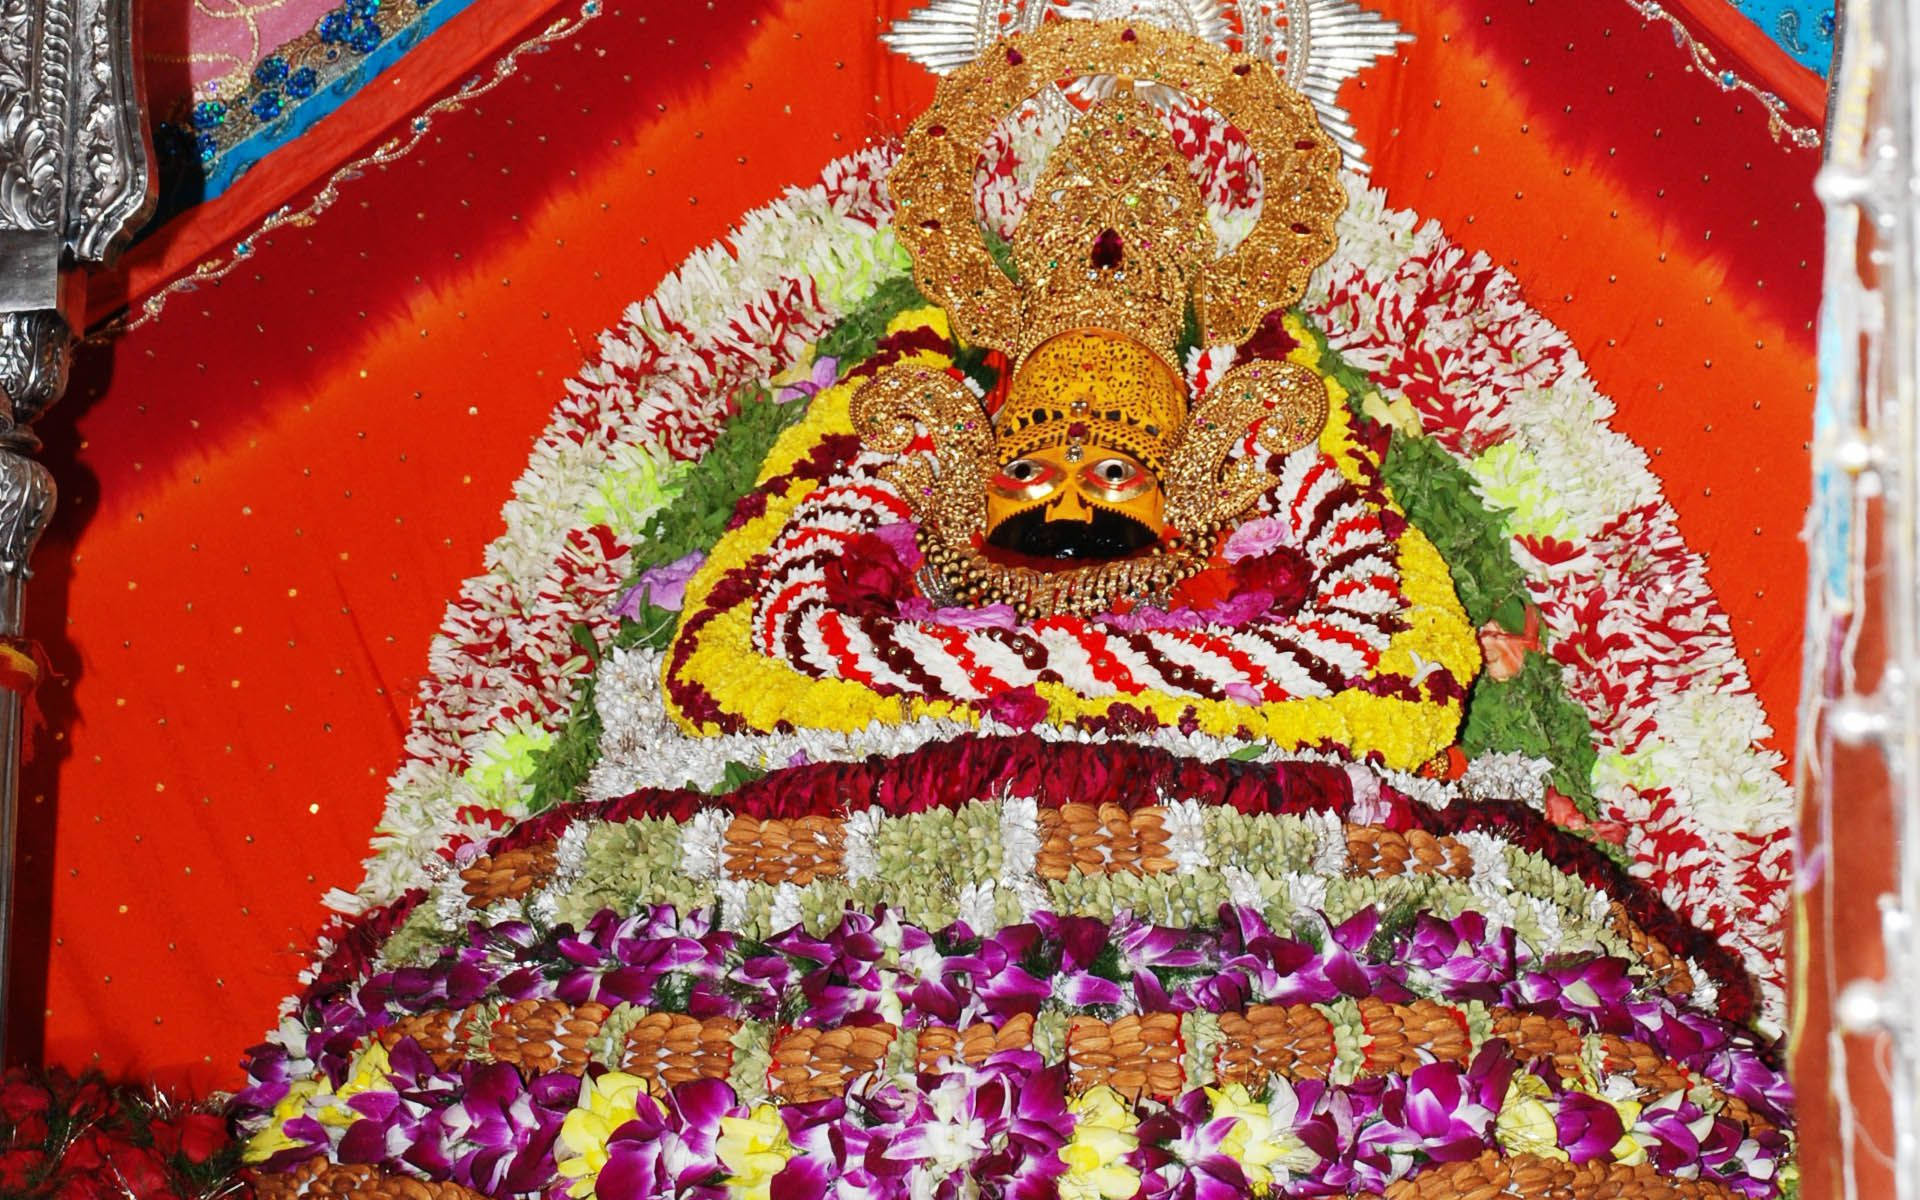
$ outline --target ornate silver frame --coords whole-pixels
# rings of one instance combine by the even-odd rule
[[[155,200],[150,144],[142,104],[131,0],[0,0],[0,639],[21,637],[23,589],[32,553],[51,513],[57,494],[51,474],[31,455],[40,445],[30,425],[63,393],[77,325],[84,321],[85,272],[108,262],[152,212]],[[0,1022],[7,1012],[9,993],[6,959],[13,925],[13,877],[23,696],[0,689]],[[4,1023],[0,1023],[0,1054],[4,1054]]]

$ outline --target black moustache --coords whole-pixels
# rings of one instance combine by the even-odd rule
[[[1122,558],[1153,545],[1159,538],[1147,525],[1130,516],[1095,507],[1092,520],[1046,520],[1044,508],[1035,508],[1014,516],[1001,523],[987,539],[988,544],[1009,551],[1038,558],[1099,561]]]

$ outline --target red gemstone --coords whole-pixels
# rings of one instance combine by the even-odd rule
[[[1233,68],[1233,74],[1237,76],[1245,76],[1249,74],[1251,69],[1250,65],[1242,63]]]
[[[1137,35],[1133,29],[1129,27],[1122,32],[1120,41],[1130,43],[1137,40]]]
[[[939,124],[929,125],[926,131],[930,137],[941,137],[945,135],[946,129],[944,125]]]
[[[1109,227],[1101,232],[1096,239],[1091,250],[1090,263],[1095,269],[1113,269],[1121,267],[1124,262],[1124,248],[1122,240],[1117,231]]]
[[[1008,64],[1014,66],[1018,66],[1024,62],[1024,57],[1016,48],[1009,47],[1006,52],[1005,57]]]

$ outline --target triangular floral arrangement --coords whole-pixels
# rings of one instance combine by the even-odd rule
[[[1267,319],[1242,351],[1312,372],[1331,399],[1326,425],[1169,595],[1076,616],[955,602],[934,577],[914,516],[853,421],[854,398],[884,366],[916,363],[992,395],[1004,367],[972,351],[914,285],[883,186],[897,150],[849,155],[694,259],[602,339],[602,357],[571,386],[508,510],[509,531],[451,610],[372,860],[240,1096],[263,1196],[384,1195],[409,1178],[433,1195],[708,1196],[1774,1196],[1791,1177],[1790,1102],[1772,1038],[1780,1015],[1786,795],[1726,626],[1640,452],[1605,426],[1609,411],[1565,338],[1522,302],[1511,279],[1349,177],[1337,249],[1296,309]],[[1059,125],[1034,109],[1008,122],[975,187],[989,229],[1017,225]],[[1258,203],[1233,140],[1195,109],[1167,117],[1224,236]],[[1186,366],[1197,393],[1232,364],[1201,349]]]

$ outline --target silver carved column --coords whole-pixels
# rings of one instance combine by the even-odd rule
[[[76,327],[84,321],[85,271],[108,261],[153,210],[151,154],[140,102],[131,0],[0,0],[0,638],[23,637],[23,593],[30,557],[55,503],[53,477],[33,456],[39,445],[30,425],[63,393]],[[24,697],[0,689],[0,1056],[10,998],[6,953],[13,941],[13,886]]]

